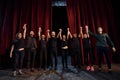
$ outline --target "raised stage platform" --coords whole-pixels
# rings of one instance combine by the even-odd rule
[[[103,65],[103,69],[102,72],[98,72],[97,67],[97,65],[94,65],[95,69],[95,71],[94,72],[86,71],[82,65],[81,69],[78,69],[72,66],[71,67],[70,59],[69,57],[68,64],[69,65],[67,70],[62,70],[61,60],[59,58],[58,61],[59,65],[57,66],[57,70],[38,70],[36,67],[35,72],[31,72],[26,69],[23,69],[24,74],[22,75],[18,75],[15,77],[12,76],[12,70],[10,69],[0,70],[0,80],[120,80],[120,64],[112,64],[112,68],[113,72],[112,73],[108,73],[107,70],[107,69],[106,65]]]

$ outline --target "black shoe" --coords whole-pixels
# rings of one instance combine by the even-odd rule
[[[19,75],[22,75],[23,73],[20,69],[18,72]]]
[[[13,71],[13,76],[14,78],[17,74],[17,71]]]

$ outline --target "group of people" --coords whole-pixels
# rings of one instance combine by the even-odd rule
[[[18,74],[22,75],[23,58],[24,60],[25,49],[27,52],[27,68],[31,70],[29,71],[34,71],[35,65],[36,53],[38,52],[35,50],[39,49],[40,58],[39,69],[42,69],[44,63],[44,67],[45,71],[49,66],[51,70],[52,69],[57,69],[58,61],[57,62],[58,48],[58,38],[60,41],[60,47],[62,55],[62,63],[63,69],[67,69],[68,68],[67,59],[69,50],[71,50],[71,55],[73,62],[74,60],[74,65],[72,66],[80,68],[82,63],[82,52],[80,43],[80,39],[82,39],[83,48],[84,52],[84,61],[86,66],[86,70],[89,70],[94,71],[94,59],[93,57],[94,55],[91,49],[91,45],[90,36],[94,36],[95,37],[97,41],[96,43],[98,58],[98,63],[99,71],[101,71],[102,67],[102,61],[103,51],[107,62],[108,70],[110,73],[112,69],[111,68],[110,54],[109,47],[107,43],[107,38],[110,43],[112,47],[112,49],[115,53],[116,50],[113,43],[109,37],[107,33],[103,33],[103,31],[102,27],[98,27],[98,33],[95,34],[90,31],[89,30],[87,25],[86,24],[84,34],[81,26],[80,28],[80,32],[77,36],[77,32],[72,35],[69,28],[67,28],[67,34],[63,34],[62,31],[62,29],[59,29],[59,31],[57,35],[56,35],[55,31],[53,31],[47,30],[47,35],[43,34],[42,31],[41,27],[38,28],[38,41],[39,43],[37,45],[37,41],[34,35],[34,31],[30,31],[30,35],[26,38],[27,24],[24,24],[23,27],[23,33],[20,32],[16,34],[16,39],[13,41],[10,53],[10,58],[12,58],[14,59],[13,68],[13,76],[16,76],[17,74],[17,65],[18,67],[19,66],[18,70]],[[27,40],[27,44],[25,46],[25,40]],[[90,57],[90,62],[88,56],[88,54]],[[19,65],[18,65],[18,61],[19,61]]]

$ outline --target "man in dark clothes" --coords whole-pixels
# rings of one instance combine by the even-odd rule
[[[10,53],[10,58],[14,58],[13,69],[13,76],[16,76],[17,74],[17,64],[19,68],[18,72],[21,76],[22,72],[22,69],[21,71],[23,64],[24,54],[24,50],[25,46],[24,41],[26,33],[26,25],[28,24],[24,24],[23,28],[24,30],[23,35],[23,37],[21,32],[20,34],[20,32],[16,34],[16,38],[13,42]],[[18,65],[18,61],[19,59],[19,63]],[[14,53],[14,54],[13,55],[13,53]]]
[[[71,43],[72,49],[72,55],[71,55],[73,62],[74,66],[80,68],[80,66],[82,62],[82,57],[80,43],[79,44],[80,40],[79,37],[78,39],[76,32],[74,35],[73,33],[73,37],[69,30],[68,28],[68,32],[67,35],[70,36],[71,40],[72,38],[72,45]]]
[[[43,34],[41,35],[42,30],[43,29],[39,28],[38,33],[40,44],[40,49],[39,47],[40,51],[40,69],[41,69],[43,65],[43,61],[45,61],[45,62],[44,66],[46,70],[47,68],[47,42],[45,38],[45,35]]]
[[[31,68],[31,71],[34,72],[35,62],[36,52],[37,44],[36,40],[34,36],[34,32],[32,31],[30,31],[30,35],[31,36],[27,37],[27,49],[28,53],[27,64],[28,69]]]
[[[51,31],[48,31],[48,37],[47,35],[48,39],[48,46],[50,53],[50,59],[49,57],[50,61],[50,65],[52,69],[54,67],[55,71],[57,68],[57,39],[56,34],[53,30],[51,33],[51,37],[49,33]],[[53,65],[53,61],[54,61],[55,65]],[[53,60],[53,59],[54,59],[55,60]]]
[[[98,27],[98,33],[96,34],[93,33],[88,30],[88,26],[85,26],[86,30],[90,35],[94,36],[97,40],[96,44],[98,57],[98,63],[99,71],[101,71],[102,63],[102,62],[103,57],[102,59],[103,55],[104,52],[107,63],[108,68],[108,72],[111,72],[112,71],[111,67],[110,54],[109,47],[107,43],[107,39],[112,47],[113,52],[117,51],[116,50],[113,43],[107,33],[103,33],[103,31],[102,27]]]

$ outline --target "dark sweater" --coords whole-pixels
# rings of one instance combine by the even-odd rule
[[[47,48],[46,44],[46,40],[40,40],[40,49]]]
[[[57,49],[57,38],[55,38],[51,37],[48,42],[50,50],[51,49]]]
[[[107,40],[108,40],[111,46],[114,47],[114,45],[107,33],[99,34],[95,34],[89,31],[89,34],[93,36],[97,39],[96,46],[107,47],[108,47]]]
[[[88,38],[83,38],[83,47],[86,48],[90,48],[90,39]]]

